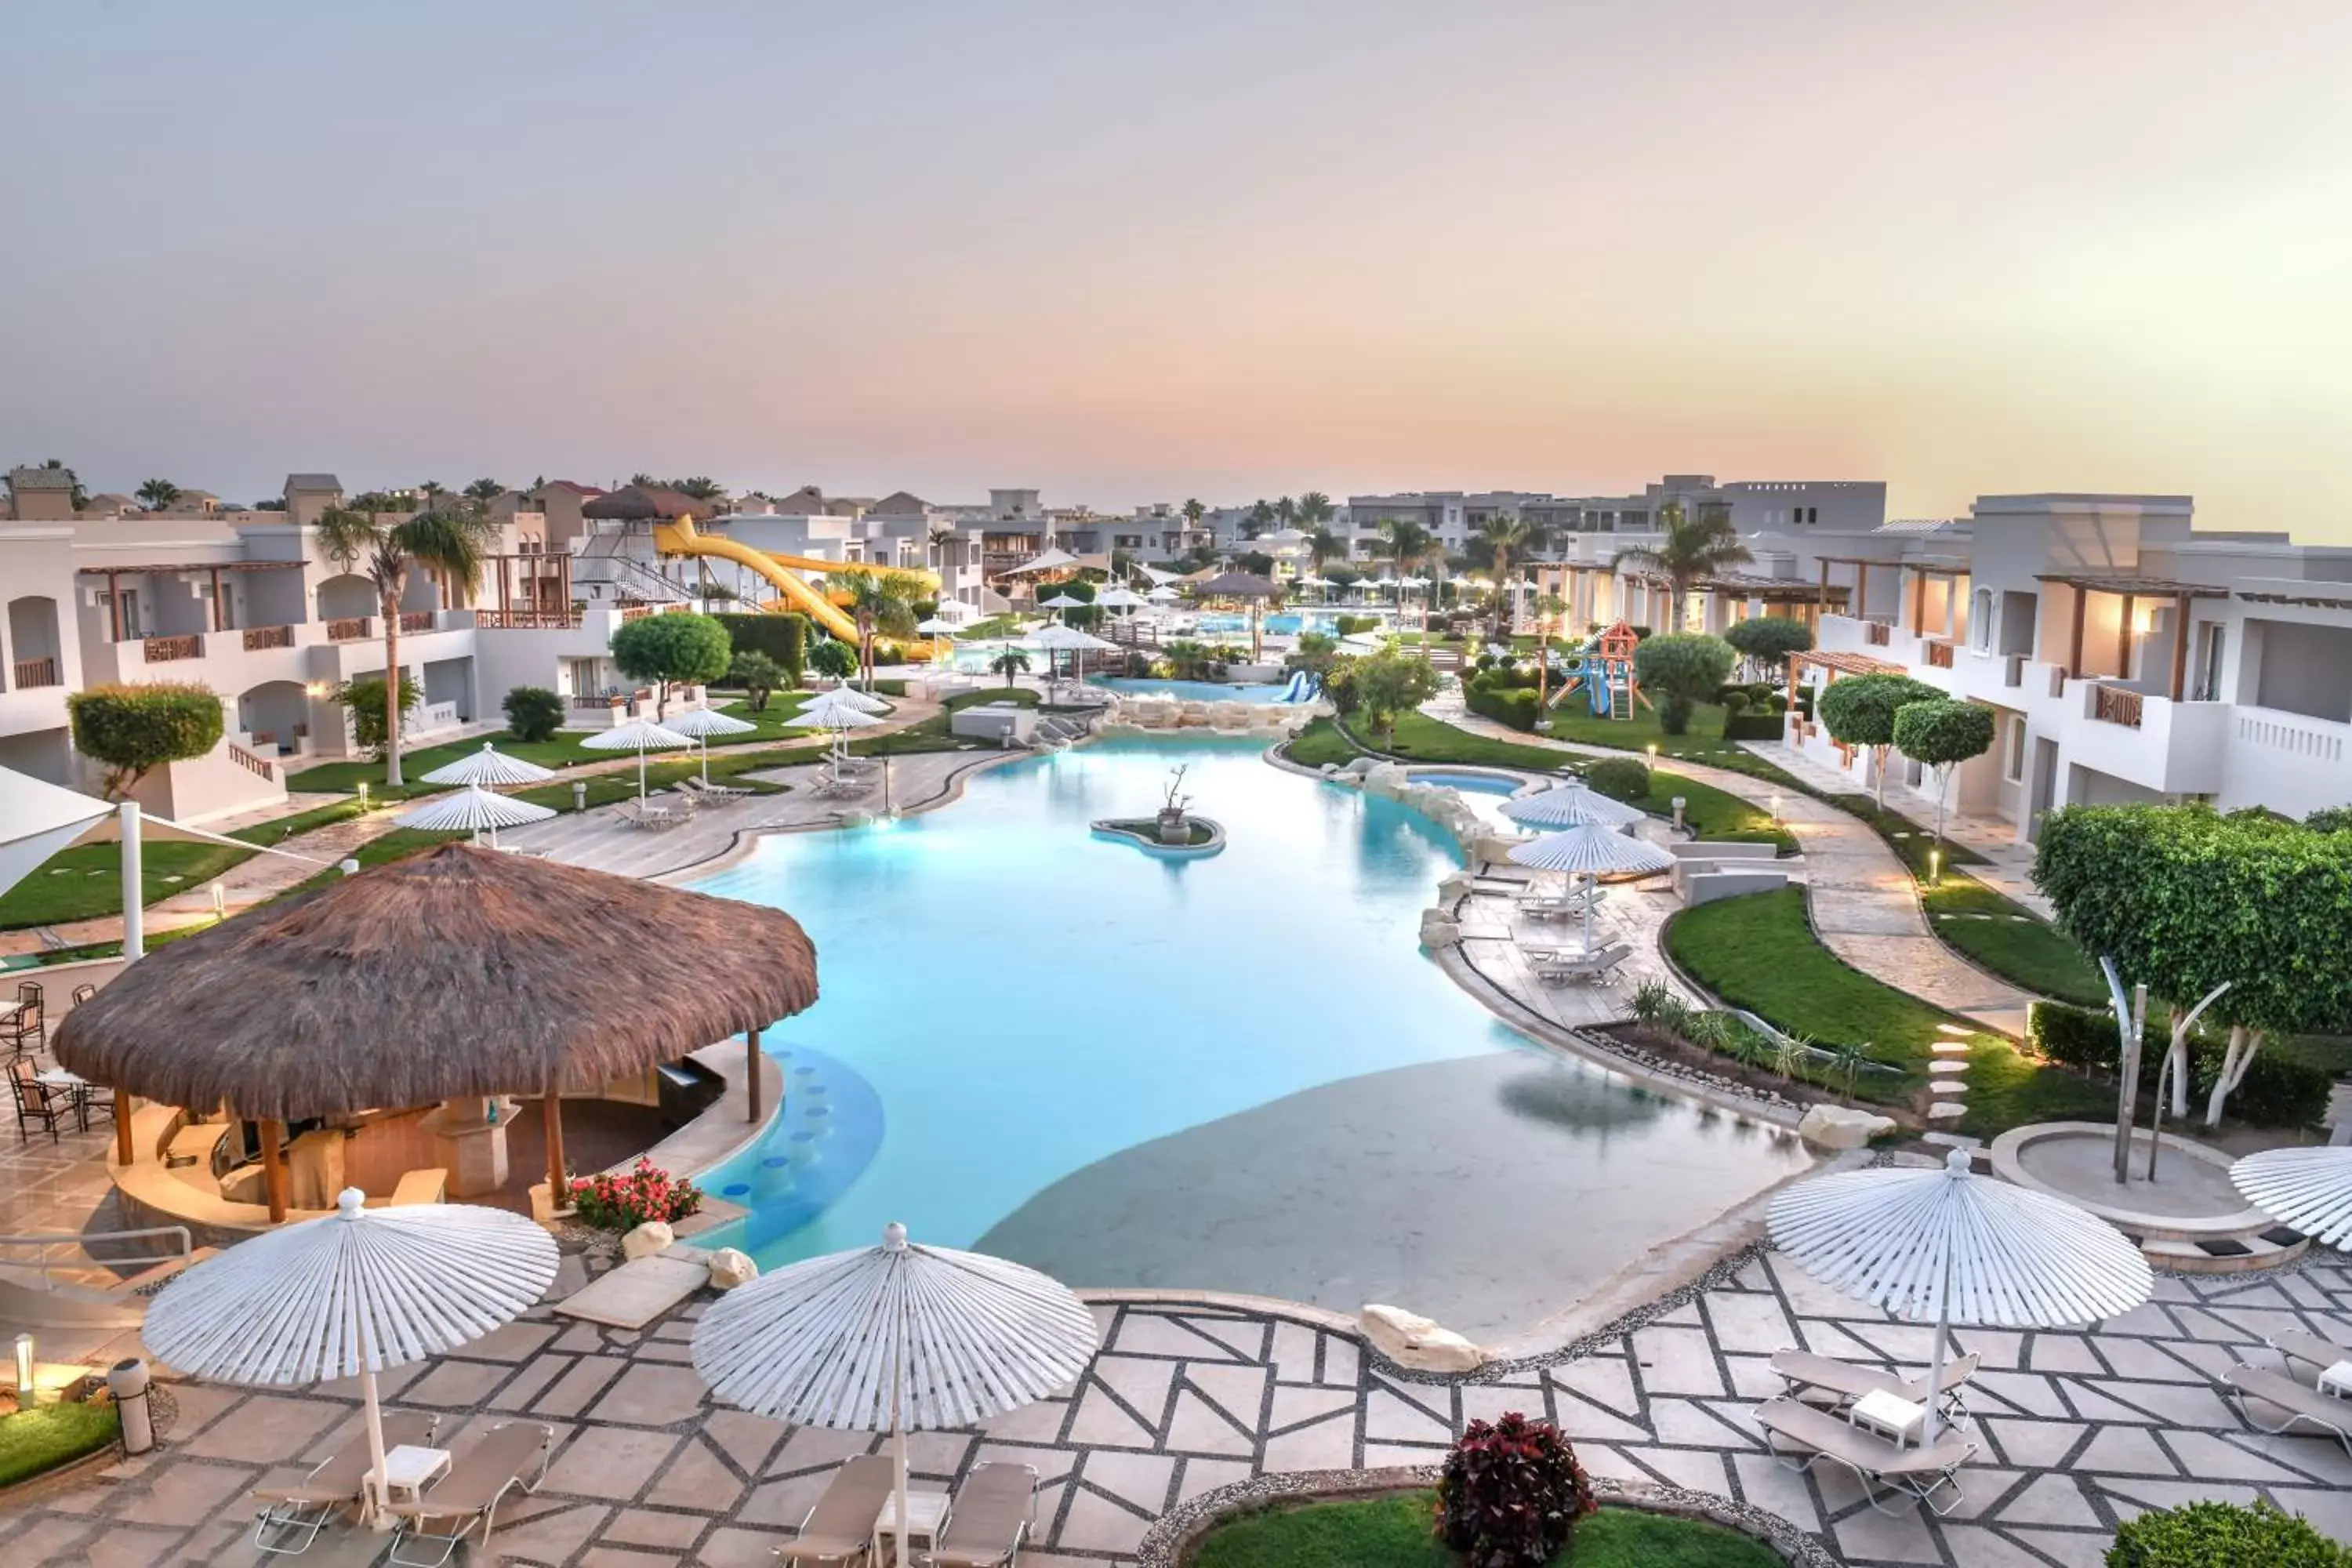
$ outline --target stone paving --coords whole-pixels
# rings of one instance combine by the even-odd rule
[[[1163,1301],[1098,1303],[1106,1349],[1075,1390],[969,1432],[917,1435],[910,1447],[919,1485],[950,1487],[975,1464],[1005,1458],[1035,1466],[1042,1480],[1031,1568],[1099,1568],[1129,1561],[1151,1520],[1182,1500],[1262,1472],[1432,1463],[1465,1421],[1521,1408],[1559,1422],[1594,1473],[1716,1492],[1781,1514],[1853,1565],[1943,1564],[1952,1568],[2093,1568],[2121,1518],[2192,1498],[2270,1499],[2352,1539],[2352,1462],[2331,1438],[2258,1435],[2215,1393],[2214,1374],[2285,1329],[2352,1338],[2352,1272],[2337,1258],[2278,1276],[2160,1279],[2155,1302],[2091,1331],[1958,1331],[1957,1344],[1986,1358],[1969,1394],[1980,1453],[1964,1473],[1965,1500],[1948,1520],[1873,1511],[1850,1479],[1791,1472],[1766,1454],[1747,1413],[1776,1387],[1768,1355],[1783,1345],[1916,1367],[1930,1335],[1826,1291],[1777,1256],[1741,1253],[1703,1289],[1672,1298],[1566,1353],[1455,1381],[1412,1378],[1369,1365],[1354,1337],[1320,1317]],[[689,1339],[706,1296],[639,1334],[565,1323],[545,1307],[456,1354],[384,1378],[394,1405],[441,1413],[444,1445],[499,1419],[545,1420],[558,1434],[551,1469],[537,1494],[504,1511],[493,1550],[470,1561],[594,1568],[683,1563],[733,1568],[768,1562],[842,1458],[883,1447],[877,1436],[787,1428],[712,1403],[690,1367]],[[178,1421],[160,1453],[89,1475],[22,1508],[8,1523],[11,1563],[250,1564],[248,1489],[291,1474],[356,1432],[356,1391],[345,1384],[289,1393],[178,1384]],[[375,1562],[382,1539],[347,1534],[313,1557],[331,1565]]]

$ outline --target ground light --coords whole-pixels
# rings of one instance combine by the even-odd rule
[[[29,1410],[37,1401],[36,1380],[36,1345],[34,1336],[29,1333],[21,1333],[15,1339],[15,1352],[17,1403],[20,1410]]]
[[[1929,856],[1929,882],[1931,887],[1940,887],[1940,849],[1931,848]]]

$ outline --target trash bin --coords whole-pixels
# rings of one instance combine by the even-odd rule
[[[152,1449],[155,1442],[152,1415],[149,1397],[150,1372],[143,1361],[134,1357],[117,1362],[107,1373],[107,1384],[120,1412],[121,1439],[125,1455],[136,1456]]]

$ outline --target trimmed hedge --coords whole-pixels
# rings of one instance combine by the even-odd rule
[[[1722,727],[1722,737],[1728,741],[1777,741],[1782,739],[1786,731],[1785,714],[1744,712],[1738,715],[1727,717]]]
[[[1473,711],[1523,731],[1533,731],[1540,711],[1537,693],[1533,689],[1482,678],[1465,686],[1465,704]]]
[[[2147,1512],[2121,1524],[2105,1559],[2107,1568],[2344,1568],[2352,1562],[2352,1552],[2321,1533],[2303,1519],[2259,1500],[2251,1507],[2215,1501],[2200,1501]]]
[[[713,616],[728,631],[734,651],[759,651],[775,659],[788,674],[788,689],[801,687],[806,671],[811,624],[807,616],[795,612],[776,614],[720,613]]]
[[[1597,793],[1623,802],[1639,802],[1651,795],[1653,784],[1651,769],[1643,763],[1630,757],[1610,757],[1592,762],[1584,772],[1585,783]]]
[[[2315,1123],[2324,1115],[2334,1080],[2325,1069],[2284,1054],[2272,1042],[2257,1053],[2227,1105],[2232,1115],[2252,1126],[2299,1127]],[[2112,1081],[2119,1065],[2121,1040],[2111,1012],[2074,1007],[2043,999],[2029,1008],[2028,1042],[2044,1060]],[[2200,1104],[2209,1095],[2224,1058],[2225,1041],[2197,1034],[2190,1040],[2190,1099]],[[2168,1040],[2168,1023],[2160,1009],[2151,1007],[2140,1067],[2140,1090],[2154,1092]]]

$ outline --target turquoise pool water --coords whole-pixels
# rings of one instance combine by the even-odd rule
[[[1102,742],[973,774],[960,803],[884,828],[773,836],[700,890],[787,908],[808,928],[819,952],[820,1003],[764,1037],[787,1073],[786,1108],[761,1141],[704,1178],[706,1186],[752,1213],[709,1241],[746,1247],[765,1266],[872,1240],[894,1218],[925,1240],[1003,1251],[1085,1286],[1160,1285],[1257,1291],[1352,1310],[1366,1300],[1400,1300],[1453,1322],[1516,1321],[1803,1163],[1775,1141],[1536,1048],[1497,1022],[1417,950],[1418,914],[1459,856],[1429,821],[1398,805],[1266,766],[1255,742],[1155,739]],[[1230,847],[1209,861],[1166,862],[1088,835],[1093,817],[1149,815],[1176,764],[1195,810],[1225,825]]]
[[[1187,701],[1239,701],[1252,703],[1269,703],[1276,700],[1285,689],[1284,685],[1234,685],[1215,682],[1118,677],[1090,677],[1088,683],[1129,696],[1169,696]]]
[[[1412,783],[1452,788],[1461,794],[1474,813],[1486,825],[1498,832],[1516,833],[1523,830],[1503,815],[1500,809],[1503,801],[1517,794],[1525,781],[1477,773],[1454,773],[1433,769],[1413,768],[1407,774]]]

